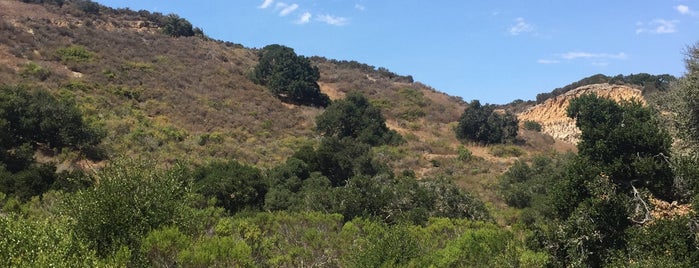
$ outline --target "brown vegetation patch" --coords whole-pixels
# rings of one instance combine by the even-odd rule
[[[650,198],[649,200],[653,208],[650,213],[652,220],[663,219],[672,219],[676,217],[684,217],[689,215],[694,212],[691,204],[678,204],[676,200],[671,203],[658,199],[654,198]]]

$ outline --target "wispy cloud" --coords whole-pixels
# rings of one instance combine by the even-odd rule
[[[319,15],[317,16],[317,20],[331,25],[337,26],[341,26],[345,25],[349,23],[349,19],[348,19],[344,17],[340,17],[329,15],[325,14],[327,15]]]
[[[360,4],[355,4],[355,9],[362,11],[363,11],[367,8],[366,7]]]
[[[290,21],[298,25],[307,24],[313,22],[320,22],[336,26],[341,26],[349,24],[349,19],[345,17],[336,16],[328,14],[320,15],[313,14],[313,10],[309,10],[305,8],[301,8],[299,4],[287,2],[285,1],[295,1],[293,0],[263,0],[261,4],[257,7],[260,9],[267,9],[272,11],[280,17],[286,17],[295,13],[296,20]],[[361,11],[366,9],[362,4],[356,4],[354,8]],[[303,12],[298,12],[300,10]]]
[[[512,35],[519,35],[523,33],[531,32],[535,29],[533,25],[527,22],[524,18],[520,17],[515,20],[516,22],[517,23],[509,28],[509,33]]]
[[[269,7],[273,4],[274,0],[264,0],[264,1],[259,7],[259,8],[264,9],[265,9]]]
[[[596,53],[577,51],[573,51],[564,53],[555,54],[553,58],[543,59],[536,60],[538,64],[558,64],[564,62],[569,62],[582,60],[594,66],[603,67],[609,65],[611,60],[624,60],[628,58],[627,54],[622,52],[616,53]]]
[[[304,24],[309,23],[311,18],[312,18],[312,14],[308,12],[306,12],[301,15],[300,15],[298,19],[295,23],[300,24]]]
[[[679,20],[674,20],[656,19],[648,23],[638,22],[636,32],[638,34],[646,33],[655,34],[669,34],[677,32],[677,25],[679,22]]]
[[[298,9],[299,5],[297,4],[291,4],[291,5],[284,3],[280,2],[279,4],[278,2],[276,8],[281,10],[279,13],[280,16],[286,16]]]
[[[560,62],[559,60],[543,59],[539,59],[537,62],[537,63],[542,64],[556,64]]]
[[[626,59],[627,55],[622,52],[616,54],[602,53],[576,52],[569,52],[558,55],[562,59],[570,60],[581,59]]]

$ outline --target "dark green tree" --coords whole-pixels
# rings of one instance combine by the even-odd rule
[[[632,187],[642,187],[648,189],[658,197],[668,200],[672,197],[673,174],[668,161],[670,154],[671,140],[669,134],[660,125],[653,110],[636,101],[625,101],[620,104],[610,99],[599,97],[595,95],[584,95],[570,101],[567,112],[568,116],[576,120],[576,126],[583,132],[578,147],[580,157],[587,159],[591,165],[599,167],[601,172],[609,176],[622,192],[628,193]]]
[[[344,99],[335,101],[327,108],[325,112],[316,118],[316,129],[323,135],[327,137],[335,137],[339,139],[348,137],[354,139],[359,142],[368,144],[374,146],[389,144],[394,145],[402,142],[402,137],[396,132],[388,128],[382,115],[380,110],[371,104],[368,99],[359,93],[355,92],[350,92]]]
[[[217,205],[225,208],[228,212],[233,213],[245,209],[249,209],[258,210],[262,208],[267,190],[267,186],[259,169],[241,164],[234,160],[226,162],[215,162],[198,168],[194,171],[195,187],[197,191],[206,197],[215,197],[217,200]]]
[[[465,110],[461,116],[455,131],[457,138],[461,140],[467,140],[485,143],[504,143],[513,141],[516,138],[518,130],[518,120],[516,116],[506,111],[496,111],[494,105],[489,104],[483,105],[477,100],[473,100]]]
[[[101,7],[101,5],[97,3],[90,0],[76,0],[74,3],[80,10],[88,14],[99,14]]]
[[[253,72],[253,81],[258,84],[268,87],[271,92],[283,101],[296,104],[322,107],[326,107],[330,102],[329,97],[320,91],[317,81],[320,77],[319,69],[311,65],[310,61],[305,57],[297,55],[292,48],[276,44],[266,46],[259,51],[259,62]]]
[[[187,19],[182,18],[175,14],[170,14],[163,18],[161,24],[162,31],[166,34],[175,37],[183,37],[194,36],[196,32],[191,23]]]
[[[103,134],[85,123],[81,113],[73,102],[56,98],[45,90],[33,90],[21,87],[3,86],[0,89],[0,171],[0,192],[14,196],[20,200],[25,201],[36,195],[40,195],[51,188],[57,178],[56,169],[52,164],[37,164],[34,160],[34,152],[39,148],[57,150],[67,147],[73,149],[86,149],[99,143]]]
[[[27,143],[34,145],[41,143],[51,148],[59,148],[68,147],[78,149],[94,145],[100,142],[103,133],[89,126],[83,121],[81,113],[73,102],[68,100],[58,99],[45,90],[32,90],[27,88],[3,86],[0,90],[0,114],[3,118],[0,122],[0,127],[3,127],[5,146],[12,147]]]
[[[582,132],[581,140],[578,144],[578,155],[569,163],[565,174],[548,189],[553,218],[542,224],[549,226],[541,230],[559,228],[560,232],[550,232],[547,240],[551,241],[545,248],[549,249],[558,265],[600,267],[613,261],[620,256],[627,256],[626,252],[630,245],[625,232],[628,228],[647,221],[649,212],[645,199],[649,193],[661,199],[668,200],[673,197],[673,175],[669,163],[670,138],[667,132],[661,128],[652,109],[634,101],[624,101],[620,103],[593,95],[584,95],[570,101],[567,112],[569,117],[576,119],[576,124]]]

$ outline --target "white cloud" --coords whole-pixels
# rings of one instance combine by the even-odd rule
[[[668,34],[677,32],[677,24],[680,22],[677,20],[672,20],[656,19],[646,24],[639,22],[637,25],[636,33],[639,34],[643,33],[660,34]]]
[[[692,10],[689,6],[683,5],[678,5],[674,8],[681,14],[683,15],[696,16],[694,17],[699,16],[699,12]]]
[[[317,20],[328,24],[338,26],[342,26],[348,24],[349,20],[346,18],[342,17],[338,17],[330,15],[319,15],[318,17],[317,15]]]
[[[355,4],[355,9],[362,11],[363,11],[367,8],[366,7],[360,4]]]
[[[524,18],[520,17],[516,19],[516,24],[510,27],[509,32],[512,35],[518,35],[522,33],[530,32],[534,31],[534,26],[526,22]]]
[[[553,58],[543,59],[536,60],[538,64],[557,64],[565,62],[581,61],[594,66],[600,67],[604,67],[609,65],[611,61],[620,60],[624,60],[628,58],[627,54],[623,52],[615,53],[596,53],[577,51],[568,52],[559,54],[555,54]]]
[[[277,4],[276,8],[281,10],[279,13],[280,16],[286,16],[298,9],[299,5],[295,4],[291,4],[291,5],[285,3],[281,3],[281,2]]]
[[[300,15],[298,20],[295,22],[298,24],[304,24],[309,23],[312,16],[311,13],[307,12],[306,12],[301,15]]]
[[[622,52],[616,54],[600,53],[579,52],[569,52],[562,54],[557,55],[562,59],[568,60],[583,59],[615,59],[622,60],[627,58],[626,54]]]
[[[689,7],[685,5],[679,5],[674,8],[680,13],[683,14],[690,14],[692,13]]]
[[[537,62],[537,63],[542,64],[556,64],[560,62],[558,60],[544,59],[539,59]]]
[[[274,1],[275,0],[264,0],[264,2],[259,6],[260,7],[258,8],[265,9],[272,5]]]

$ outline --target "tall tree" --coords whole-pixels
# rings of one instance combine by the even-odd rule
[[[500,112],[495,110],[495,106],[491,104],[481,105],[479,100],[473,100],[465,110],[461,116],[455,131],[457,138],[463,140],[468,140],[485,143],[503,143],[514,140],[517,135],[518,127],[518,121],[515,115],[508,112]]]
[[[297,55],[292,48],[276,44],[264,47],[259,53],[259,62],[253,72],[253,81],[270,89],[273,94],[284,101],[297,104],[325,107],[330,103],[329,97],[320,91],[317,81],[320,77],[319,69],[311,65],[310,61],[305,57]]]
[[[652,109],[636,101],[625,101],[620,104],[610,99],[599,97],[595,95],[584,95],[571,101],[567,111],[568,116],[576,120],[576,125],[582,132],[581,140],[578,145],[579,155],[601,169],[623,191],[630,190],[633,186],[647,188],[660,198],[669,199],[672,194],[672,184],[673,180],[672,171],[666,159],[670,154],[671,138],[664,129],[659,127],[659,123]]]
[[[355,92],[351,92],[342,100],[337,100],[330,105],[323,114],[319,115],[316,119],[317,130],[325,136],[336,137],[340,139],[347,137],[352,138],[360,142],[374,146],[386,144],[396,144],[402,141],[401,136],[396,132],[388,128],[385,123],[385,119],[382,115],[380,110],[371,104],[368,99],[359,93]]]

